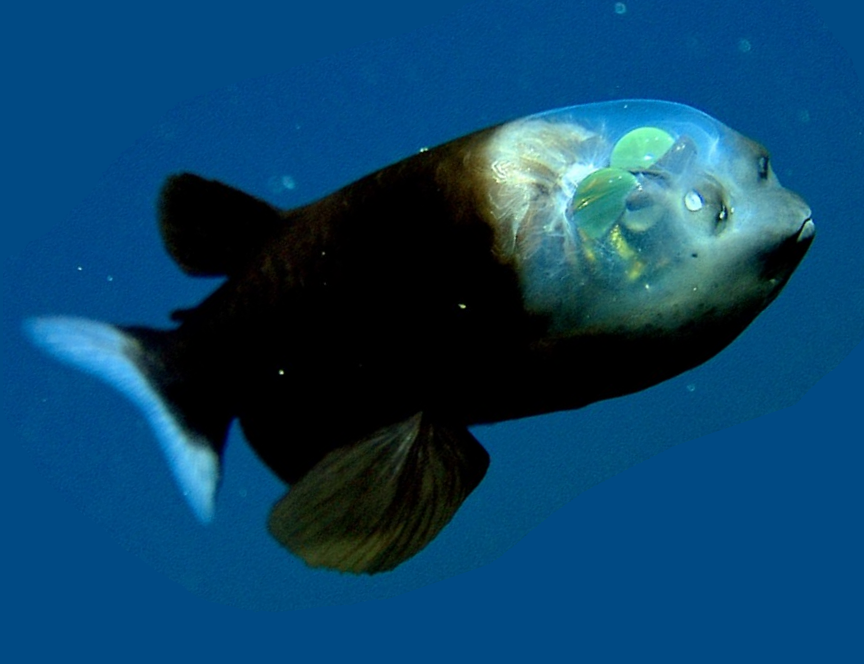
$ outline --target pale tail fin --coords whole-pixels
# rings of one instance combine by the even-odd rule
[[[220,467],[220,455],[230,419],[225,417],[204,427],[195,425],[176,399],[168,395],[166,385],[170,384],[176,394],[178,385],[183,385],[184,376],[172,373],[170,362],[165,361],[163,350],[156,341],[169,333],[141,329],[141,333],[86,319],[65,317],[46,317],[26,320],[23,329],[35,344],[59,360],[97,377],[116,388],[133,402],[145,416],[155,434],[183,495],[198,519],[207,523],[213,518]]]

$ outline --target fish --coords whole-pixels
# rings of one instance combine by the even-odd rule
[[[394,569],[429,545],[484,479],[491,457],[468,427],[567,410],[641,391],[695,367],[722,351],[778,296],[816,237],[811,211],[803,199],[779,184],[766,149],[694,107],[658,100],[624,100],[566,107],[506,122],[416,153],[309,204],[285,211],[220,181],[189,173],[170,174],[158,196],[158,223],[166,250],[182,271],[193,277],[222,277],[222,284],[196,306],[171,312],[172,326],[117,325],[71,316],[40,316],[24,320],[25,334],[46,353],[115,387],[134,403],[145,417],[191,510],[203,524],[213,520],[227,434],[235,420],[257,456],[289,489],[271,510],[266,526],[277,541],[312,567],[356,574],[376,574]]]

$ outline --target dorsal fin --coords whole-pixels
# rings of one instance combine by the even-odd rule
[[[215,180],[207,180],[189,172],[169,177],[161,190],[159,202],[160,231],[169,254],[186,273],[196,276],[220,276],[231,275],[246,265],[262,247],[285,223],[278,210],[263,201]]]

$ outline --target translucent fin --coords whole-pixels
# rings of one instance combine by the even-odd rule
[[[97,377],[116,388],[133,402],[144,414],[155,434],[177,482],[191,509],[202,522],[211,522],[214,512],[215,494],[219,478],[219,456],[210,440],[184,425],[182,418],[170,404],[144,369],[145,352],[141,341],[113,325],[78,318],[48,317],[30,319],[24,322],[24,330],[35,344],[59,360]]]
[[[466,429],[436,426],[419,413],[402,422],[383,428],[356,443],[333,451],[304,476],[274,508],[269,519],[269,529],[277,540],[312,566],[331,568],[345,572],[374,574],[394,568],[423,549],[452,518],[463,502],[484,477],[489,461],[488,454]]]

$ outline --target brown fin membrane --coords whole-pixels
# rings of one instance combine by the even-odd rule
[[[189,173],[170,176],[161,190],[159,202],[160,230],[167,250],[178,265],[188,274],[195,276],[229,276],[246,265],[276,232],[284,227],[285,222],[278,210],[263,201],[215,180],[208,180]]]
[[[488,453],[464,427],[449,427],[428,421],[421,412],[405,420],[384,428],[353,444],[332,451],[296,484],[274,507],[268,523],[272,536],[311,566],[330,568],[346,572],[371,574],[391,570],[423,549],[452,518],[463,502],[484,477],[489,463]]]

